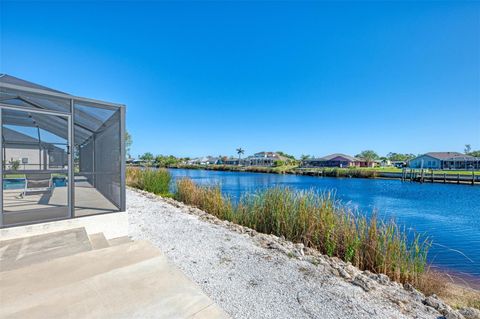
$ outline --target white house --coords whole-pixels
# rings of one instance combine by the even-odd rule
[[[31,170],[64,169],[67,162],[67,154],[65,150],[50,143],[46,143],[27,135],[9,128],[3,126],[2,135],[4,150],[4,155],[5,169],[26,170]]]
[[[285,161],[288,159],[284,157],[275,152],[258,152],[260,153],[256,153],[252,156],[247,157],[244,161],[245,165],[250,166],[274,166],[276,161]]]

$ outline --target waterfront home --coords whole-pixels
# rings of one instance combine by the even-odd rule
[[[302,167],[308,168],[321,167],[338,167],[342,168],[351,167],[373,167],[377,164],[374,162],[369,162],[364,159],[359,158],[339,153],[334,153],[336,154],[331,154],[327,156],[319,158],[314,158],[308,159],[302,162]]]
[[[407,162],[405,161],[391,161],[392,166],[398,168],[402,168],[407,166]]]
[[[258,152],[260,153],[256,153],[252,156],[247,157],[244,161],[244,165],[249,166],[263,166],[267,167],[270,166],[274,166],[276,162],[281,161],[285,161],[289,160],[286,157],[282,156],[275,152]]]
[[[381,160],[376,160],[375,162],[378,166],[383,167],[389,167],[402,168],[406,166],[408,162],[404,161],[394,161],[387,159],[383,159]]]
[[[138,159],[129,158],[126,160],[126,164],[128,165],[135,166],[147,166],[148,162],[144,160]]]
[[[199,165],[200,161],[200,158],[192,158],[194,159],[190,159],[186,161],[186,164],[189,165],[197,165],[197,162]]]
[[[450,169],[469,170],[473,169],[477,170],[480,169],[480,157],[475,157],[457,152],[430,152],[419,156],[409,161],[408,166],[411,168],[441,169]]]
[[[204,156],[206,157],[195,158],[188,161],[187,160],[187,164],[192,165],[209,165],[222,164],[221,158],[209,156]]]
[[[230,157],[231,158],[227,158],[224,162],[224,164],[229,165],[233,165],[237,166],[241,164],[243,161],[238,158]]]
[[[383,159],[376,161],[377,164],[382,167],[388,167],[393,166],[392,161],[388,159]]]

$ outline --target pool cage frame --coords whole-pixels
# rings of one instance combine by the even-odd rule
[[[119,148],[118,152],[120,156],[119,160],[119,202],[114,204],[119,210],[107,213],[117,213],[126,211],[126,184],[125,167],[126,163],[125,134],[125,119],[126,107],[122,104],[107,102],[94,99],[75,96],[48,88],[4,74],[0,74],[0,135],[3,139],[4,114],[4,110],[9,110],[42,115],[62,117],[66,119],[68,129],[67,140],[67,213],[65,217],[49,219],[36,220],[31,222],[16,224],[4,224],[4,164],[4,144],[2,139],[0,151],[0,228],[10,227],[22,225],[46,222],[56,220],[76,218],[75,209],[75,165],[74,161],[75,141],[76,128],[87,129],[82,124],[76,121],[76,110],[82,103],[90,108],[96,108],[115,112],[112,114],[119,114],[118,124],[119,128]],[[70,107],[65,111],[61,111],[49,108],[48,106],[33,102],[29,96],[41,97],[46,99],[61,101]],[[20,106],[9,103],[8,101],[13,99],[18,99],[24,103]],[[95,146],[93,152],[93,166],[95,166]],[[87,216],[106,214],[106,212],[90,214]],[[91,137],[95,138],[96,132],[93,132]],[[95,188],[94,179],[92,183]]]

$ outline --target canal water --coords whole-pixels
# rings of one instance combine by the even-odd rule
[[[432,266],[447,270],[467,280],[478,287],[480,283],[480,186],[437,184],[402,182],[397,180],[343,178],[336,178],[239,172],[224,172],[220,171],[171,169],[173,179],[188,177],[201,185],[220,185],[222,192],[237,200],[244,194],[273,186],[283,186],[301,190],[334,191],[338,200],[368,215],[375,211],[379,217],[387,219],[394,217],[400,225],[418,232],[425,233],[434,241],[429,253],[429,260]]]

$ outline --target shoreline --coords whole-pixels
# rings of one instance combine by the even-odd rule
[[[372,318],[398,317],[420,317],[437,318],[436,311],[456,319],[459,313],[434,296],[426,296],[409,285],[401,285],[382,276],[363,271],[336,258],[320,254],[315,250],[285,240],[277,236],[259,233],[249,228],[219,219],[199,209],[165,197],[130,188],[129,212],[135,236],[152,240],[217,302],[227,311],[239,318],[261,317],[270,318],[308,318],[315,314],[329,314],[333,317]],[[193,230],[199,235],[194,238],[190,236]],[[452,285],[452,289],[462,289]],[[306,304],[309,311],[305,313]],[[306,289],[309,293],[304,295]]]
[[[480,276],[475,276],[469,273],[463,273],[450,268],[446,268],[435,265],[435,263],[429,264],[429,266],[444,277],[449,282],[454,285],[457,285],[469,289],[480,290]],[[275,174],[280,175],[280,173],[269,172],[247,171],[249,170],[236,171],[216,169],[211,167],[210,168],[202,167],[196,168],[191,168],[193,170],[218,171],[234,173],[248,173],[271,174]],[[391,178],[378,177],[376,178],[364,178],[367,179],[378,179],[393,180],[397,180],[399,179]],[[332,178],[347,179],[350,177],[340,177],[324,176],[327,178]],[[309,176],[314,177],[318,176],[297,174],[288,174],[290,175]],[[175,167],[174,169],[190,169],[190,168],[179,168]]]
[[[434,272],[439,273],[443,273],[446,282],[459,284],[467,288],[472,288],[479,291],[480,277],[476,276],[469,272],[464,273],[450,269],[444,268],[438,265],[431,264],[427,267],[431,267]],[[208,170],[204,170],[203,169],[204,173],[197,169],[200,173],[193,173],[196,170],[191,170],[194,176],[206,176],[203,174],[214,174],[213,176],[220,174],[219,176],[241,176],[233,174],[236,172],[231,172],[232,174],[223,175],[223,173],[213,173],[215,172],[208,173]],[[182,176],[190,176],[187,170],[183,173],[179,173],[181,177]],[[158,172],[163,171],[168,174],[166,170],[159,169],[161,170],[153,170],[150,172]],[[202,202],[194,202],[202,207]],[[168,197],[172,197],[172,194],[164,194]],[[175,176],[177,174],[172,171],[172,176]],[[136,168],[140,172],[144,170]],[[251,174],[250,174],[251,178],[256,178]],[[156,192],[155,190],[150,189],[148,190]],[[272,174],[270,178],[275,178]],[[148,169],[143,172],[147,173]],[[223,215],[218,217],[224,218]],[[215,214],[216,211],[214,209],[213,212]],[[249,176],[246,173],[245,176]],[[130,186],[134,186],[134,184],[130,185]],[[162,194],[161,192],[156,194]],[[325,181],[329,179],[327,178]],[[330,181],[334,181],[333,179]],[[209,206],[205,206],[208,208]],[[232,219],[226,218],[230,220]]]
[[[419,171],[405,174],[401,172],[384,172],[376,170],[361,169],[331,168],[326,169],[314,168],[300,168],[296,167],[292,168],[260,167],[248,167],[242,166],[220,165],[205,166],[197,165],[188,165],[182,166],[170,166],[165,168],[174,169],[205,170],[217,171],[273,174],[281,175],[285,174],[303,176],[321,177],[344,178],[383,179],[390,180],[397,180],[407,182],[445,184],[469,185],[476,186],[480,185],[480,171],[477,175],[459,174],[436,174],[426,173],[422,176]],[[412,176],[404,176],[410,174]]]

